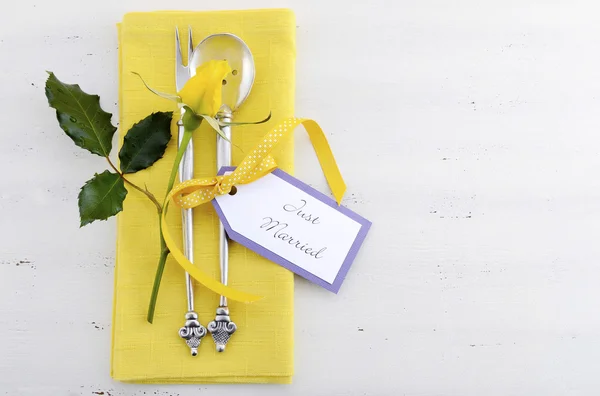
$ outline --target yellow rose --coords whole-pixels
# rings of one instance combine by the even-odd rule
[[[214,117],[218,111],[222,104],[222,82],[227,75],[232,71],[226,60],[211,60],[200,65],[196,70],[195,76],[191,77],[178,94],[184,104],[190,107],[196,114]]]

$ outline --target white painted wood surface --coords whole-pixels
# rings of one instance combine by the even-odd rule
[[[3,2],[0,17],[0,311],[0,395],[251,395],[596,395],[600,388],[599,242],[600,206],[600,63],[598,9],[595,1],[354,1],[220,1],[105,0],[93,2],[73,0]],[[291,7],[297,14],[297,115],[315,117],[327,132],[350,189],[344,203],[373,221],[373,230],[338,297],[298,278],[296,290],[296,373],[293,386],[145,386],[116,383],[108,377],[115,229],[114,220],[79,229],[76,198],[80,186],[95,172],[105,169],[105,162],[78,149],[60,130],[43,94],[45,70],[53,70],[64,80],[80,83],[87,91],[101,94],[103,107],[117,114],[117,41],[115,25],[125,12],[137,10]],[[297,176],[326,189],[306,137],[297,137]]]

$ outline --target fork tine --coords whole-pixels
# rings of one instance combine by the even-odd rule
[[[182,56],[180,40],[178,27],[175,27],[175,36],[176,56],[176,66],[178,67],[183,65],[182,60]]]
[[[187,67],[189,67],[191,63],[193,53],[194,49],[192,33],[192,30],[191,26],[188,26],[188,58]]]

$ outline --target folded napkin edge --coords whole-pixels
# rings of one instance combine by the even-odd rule
[[[111,371],[111,379],[124,383],[139,384],[218,384],[237,383],[241,384],[245,383],[250,384],[292,384],[293,374],[271,375],[242,376],[238,375],[232,375],[216,376],[192,378],[188,378],[158,377],[149,379],[142,376],[120,377],[116,376]]]
[[[248,13],[248,14],[257,13],[267,13],[269,12],[289,15],[290,17],[295,18],[295,14],[292,8],[257,8],[253,9],[237,9],[233,10],[229,9],[219,10],[203,10],[199,11],[181,10],[166,10],[144,11],[134,11],[125,13],[121,22],[118,22],[117,25],[125,23],[127,19],[133,18],[139,16],[146,16],[150,14],[175,14],[179,13],[183,15],[200,14],[214,14],[218,13],[225,14]]]

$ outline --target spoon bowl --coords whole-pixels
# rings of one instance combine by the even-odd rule
[[[190,75],[195,75],[197,67],[206,62],[212,60],[226,60],[233,71],[223,80],[222,98],[223,102],[223,110],[230,113],[238,109],[248,96],[251,90],[255,77],[255,71],[254,60],[251,52],[247,45],[238,37],[232,34],[226,33],[221,33],[208,36],[194,49],[192,58],[190,62]]]

